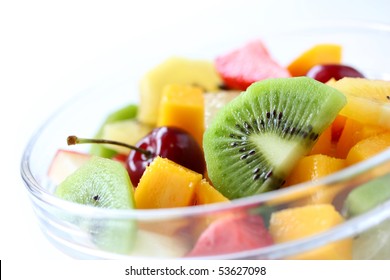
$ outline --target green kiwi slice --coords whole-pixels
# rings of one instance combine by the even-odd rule
[[[89,161],[78,169],[64,180],[55,190],[55,195],[63,199],[73,202],[86,205],[103,208],[120,209],[133,209],[135,204],[134,201],[133,188],[126,169],[118,162],[109,159],[98,157],[92,157]],[[79,227],[87,231],[96,245],[101,248],[112,252],[121,253],[127,253],[131,251],[136,230],[135,222],[126,220],[113,220],[101,219],[98,217],[90,218],[84,217],[71,217],[72,222],[78,224]]]
[[[285,178],[299,159],[309,152],[321,133],[329,126],[346,102],[345,96],[337,90],[307,77],[298,77],[294,78],[283,78],[269,79],[254,83],[246,90],[220,110],[204,134],[203,144],[208,174],[213,184],[222,194],[231,199],[249,196],[277,189],[283,184]]]

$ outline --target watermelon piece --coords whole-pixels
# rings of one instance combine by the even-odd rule
[[[187,255],[187,257],[205,256],[225,254],[238,252],[252,249],[256,249],[268,246],[273,244],[272,238],[265,226],[261,216],[251,215],[243,215],[230,215],[215,221],[202,233],[191,251]]]
[[[254,82],[269,78],[287,77],[291,76],[288,70],[279,65],[270,55],[265,45],[259,40],[255,40],[240,48],[232,51],[224,55],[217,57],[215,61],[217,71],[223,80],[226,87],[230,89],[240,90],[244,90]]]

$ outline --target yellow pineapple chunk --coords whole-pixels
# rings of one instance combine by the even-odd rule
[[[138,209],[166,208],[181,207],[189,206],[193,204],[195,189],[202,179],[202,175],[186,168],[166,158],[156,157],[150,165],[145,170],[135,191],[135,204]]]
[[[378,125],[390,128],[390,81],[378,80],[372,80],[361,78],[344,78],[334,83],[330,84],[333,87],[344,93],[347,98],[347,104],[340,112],[340,114],[352,119],[356,120],[364,124]]]

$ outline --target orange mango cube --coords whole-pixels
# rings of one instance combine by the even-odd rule
[[[329,155],[329,156],[333,155],[332,133],[332,126],[329,126],[319,137],[317,141],[310,152],[309,155],[318,154]]]
[[[308,181],[313,181],[317,180],[322,177],[329,175],[340,170],[345,167],[345,160],[332,157],[325,155],[318,154],[306,156],[299,160],[286,180],[286,186],[300,183]]]
[[[150,165],[145,170],[135,191],[135,202],[137,209],[165,208],[182,207],[189,206],[193,204],[195,189],[202,179],[202,175],[184,167],[166,158],[156,157]]]
[[[342,169],[346,166],[345,160],[319,154],[304,157],[298,162],[286,180],[286,186],[292,185],[308,181],[315,181],[325,176],[329,175]],[[315,189],[307,190],[307,194],[300,197],[293,205],[303,205],[314,204],[331,203],[334,198],[341,189],[339,186],[319,186]]]
[[[200,205],[207,204],[230,201],[204,179],[197,185],[197,187],[195,191],[195,205]]]
[[[347,117],[340,115],[338,115],[335,119],[332,124],[332,141],[337,142],[341,136],[342,133],[346,123]]]
[[[282,243],[300,239],[324,232],[340,224],[344,221],[343,217],[339,214],[331,204],[319,204],[317,205],[310,205],[301,207],[297,207],[281,210],[272,214],[269,228],[271,236],[276,243]],[[291,257],[293,259],[301,259],[305,260],[314,259],[320,260],[339,259],[352,259],[352,239],[348,238],[325,245]]]
[[[347,156],[346,160],[347,166],[352,165],[370,158],[376,155],[385,150],[390,148],[390,131],[389,133],[385,133],[373,136],[362,140],[355,144],[350,150]]]
[[[194,86],[174,84],[171,84],[164,87],[161,100],[159,113],[157,122],[157,126],[173,126],[181,128],[188,132],[197,140],[200,145],[202,144],[203,135],[205,127],[204,120],[204,98],[202,89]]]
[[[389,131],[384,128],[380,126],[369,125],[363,124],[359,122],[349,118],[347,118],[343,131],[340,137],[336,147],[336,156],[340,158],[346,158],[350,149],[358,142],[364,139]]]
[[[342,50],[341,46],[336,44],[318,44],[303,53],[293,61],[289,64],[287,68],[292,76],[296,77],[297,76],[305,76],[310,69],[314,66],[318,64],[337,64],[341,62]]]

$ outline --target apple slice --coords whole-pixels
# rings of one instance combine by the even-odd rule
[[[48,176],[53,183],[57,185],[61,183],[64,179],[74,172],[91,158],[91,155],[84,153],[69,150],[59,149],[56,153],[53,159],[49,168]]]

